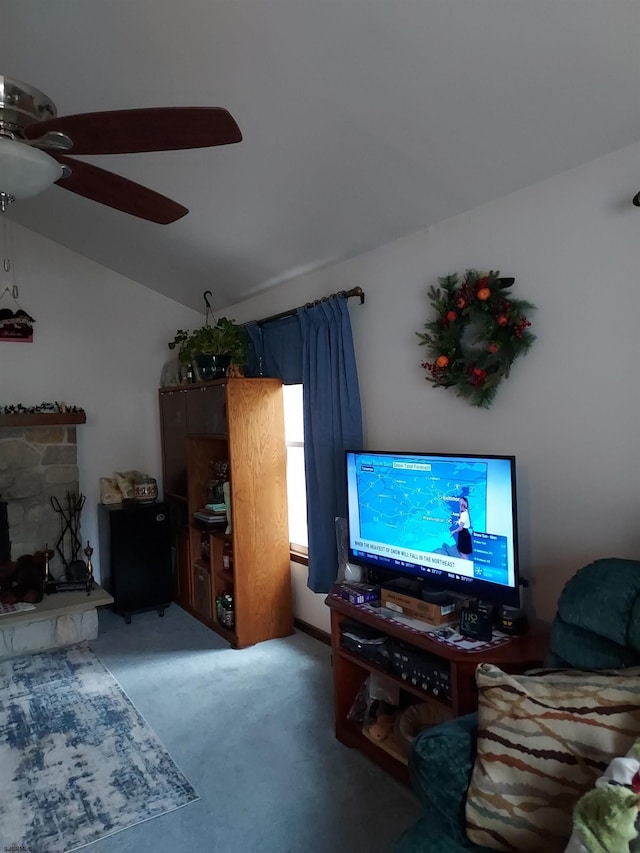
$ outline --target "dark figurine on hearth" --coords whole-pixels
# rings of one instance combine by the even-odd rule
[[[44,597],[45,554],[39,552],[33,555],[29,554],[21,556],[17,561],[9,561],[0,565],[0,604],[14,604],[19,602],[34,603],[40,602]]]

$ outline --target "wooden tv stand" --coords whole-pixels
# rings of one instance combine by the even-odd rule
[[[363,733],[361,725],[348,716],[358,692],[370,673],[382,674],[400,688],[401,708],[417,702],[428,703],[442,712],[443,718],[450,718],[472,712],[477,709],[477,692],[475,682],[475,670],[479,663],[491,663],[508,672],[517,673],[541,665],[548,650],[548,628],[534,624],[524,636],[511,638],[500,645],[479,644],[472,650],[462,650],[429,634],[440,630],[425,624],[423,631],[409,628],[370,605],[354,605],[334,592],[328,595],[325,602],[331,610],[331,637],[334,683],[335,737],[344,744],[360,750],[401,781],[408,784],[409,776],[406,762],[390,740],[389,745],[375,743]],[[423,688],[424,682],[413,683],[407,672],[403,677],[341,645],[341,625],[346,619],[374,629],[401,643],[448,674],[451,698],[444,697],[438,685]]]

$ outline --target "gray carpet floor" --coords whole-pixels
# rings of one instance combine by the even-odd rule
[[[301,632],[281,640],[272,640],[244,650],[235,650],[173,603],[161,618],[155,611],[134,615],[130,625],[110,611],[101,609],[99,637],[89,645],[130,697],[199,794],[200,801],[98,841],[85,849],[103,853],[165,853],[388,853],[404,829],[418,818],[419,806],[412,793],[361,754],[340,744],[334,737],[332,677],[329,647]]]

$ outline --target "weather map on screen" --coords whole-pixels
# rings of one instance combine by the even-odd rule
[[[454,456],[380,452],[347,452],[347,474],[350,559],[370,565],[396,569],[401,573],[435,580],[439,578],[455,581],[454,587],[474,582],[486,592],[490,584],[513,590],[517,588],[514,461],[512,457]]]
[[[481,531],[485,528],[486,508],[486,463],[451,460],[438,461],[399,460],[394,457],[372,458],[368,461],[363,458],[356,472],[360,511],[360,535],[366,539],[388,543],[405,549],[435,552],[448,537],[452,521],[458,514],[460,496],[466,496],[474,507],[474,522]]]

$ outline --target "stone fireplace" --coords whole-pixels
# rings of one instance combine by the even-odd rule
[[[52,505],[51,498],[57,498],[62,508],[67,508],[67,493],[77,498],[79,491],[76,424],[85,423],[85,413],[76,412],[0,414],[0,527],[8,527],[11,560],[49,548],[54,551],[63,530],[64,521]],[[0,620],[0,660],[17,655],[53,648],[96,638],[98,630],[97,607],[113,604],[113,596],[96,585],[89,594],[83,590],[45,594],[43,600],[35,604],[16,604],[17,612],[4,612]],[[57,552],[50,563],[51,574],[57,578],[64,576],[64,564]],[[67,561],[71,557],[69,540],[66,536],[60,547]],[[0,550],[6,555],[9,549],[6,537],[0,528]]]
[[[50,498],[56,498],[64,509],[67,505],[67,494],[77,496],[79,491],[79,475],[77,463],[77,446],[76,423],[63,422],[70,419],[83,423],[78,415],[35,415],[0,416],[0,501],[6,502],[12,560],[48,548],[54,550],[62,532],[62,517],[53,507]],[[51,573],[57,578],[65,569],[57,551],[50,564]],[[63,552],[68,559],[68,539],[60,545]]]

